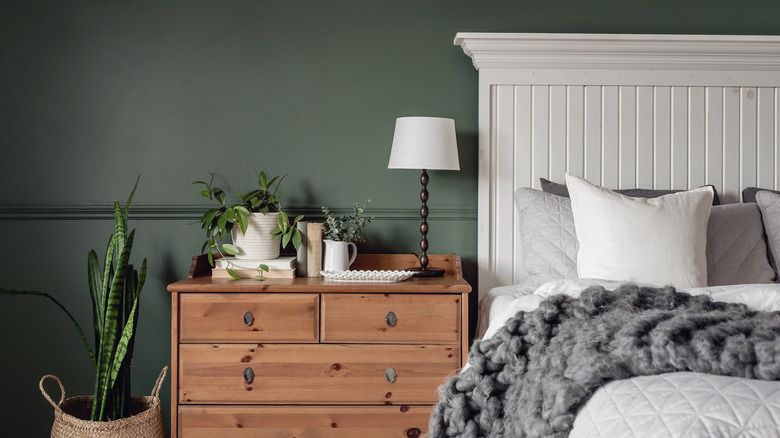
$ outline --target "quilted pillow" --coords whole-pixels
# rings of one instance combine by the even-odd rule
[[[756,200],[760,209],[769,248],[776,266],[780,261],[780,194],[765,190],[760,190],[756,195]]]
[[[752,203],[748,204],[730,204],[712,207],[707,227],[707,247],[708,285],[712,286],[755,283],[769,283],[775,278],[775,272],[769,263],[766,241],[764,237],[764,229],[758,204]]]
[[[520,235],[524,268],[529,277],[562,278],[578,278],[577,273],[576,256],[578,248],[570,199],[546,193],[530,188],[519,188],[515,193],[515,205],[519,215]]]
[[[670,284],[680,288],[707,286],[706,229],[713,197],[713,191],[707,187],[700,188],[650,199],[629,197],[592,184],[586,180],[566,173],[566,183],[570,192],[579,248],[577,259],[577,267],[580,277],[624,281],[631,281],[661,285]]]
[[[635,189],[618,189],[612,191],[628,196],[638,198],[656,198],[664,195],[682,192],[686,190],[673,190],[651,189],[633,188]],[[545,192],[555,194],[560,196],[569,197],[567,185],[553,182],[544,178],[539,178],[542,190]],[[713,192],[713,197],[712,206],[721,205],[717,191],[713,185],[707,185],[701,187],[710,187]]]

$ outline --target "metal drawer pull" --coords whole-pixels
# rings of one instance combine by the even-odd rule
[[[394,327],[397,321],[397,317],[393,311],[389,311],[391,312],[388,312],[385,319],[388,326],[390,327]]]
[[[254,320],[254,317],[252,312],[248,310],[244,312],[243,316],[243,320],[246,326],[251,326]]]
[[[246,383],[252,383],[252,382],[254,378],[254,372],[252,368],[251,367],[247,367],[243,372],[244,379]]]
[[[386,380],[390,383],[394,383],[395,379],[396,379],[397,375],[395,371],[392,367],[388,367],[385,373],[385,376]]]

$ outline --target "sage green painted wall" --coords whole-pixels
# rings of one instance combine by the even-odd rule
[[[300,211],[315,211],[324,204],[341,210],[370,197],[377,218],[367,231],[369,242],[360,250],[378,252],[409,252],[418,248],[418,172],[386,169],[395,117],[410,115],[444,116],[456,119],[462,172],[431,172],[431,252],[461,254],[469,281],[475,282],[476,247],[477,71],[452,40],[457,31],[526,32],[692,33],[780,34],[780,4],[770,1],[643,1],[519,0],[247,1],[1,1],[0,6],[0,165],[0,219],[5,249],[0,256],[0,284],[48,291],[59,297],[86,327],[90,321],[85,262],[88,249],[103,249],[110,229],[109,208],[114,199],[124,200],[137,174],[142,176],[130,222],[137,232],[134,262],[148,256],[150,268],[141,308],[133,386],[136,394],[148,393],[160,368],[170,360],[170,301],[164,286],[184,275],[202,240],[199,226],[191,224],[202,204],[190,183],[212,172],[232,191],[246,191],[252,184],[255,169],[289,174],[281,190],[287,206]],[[62,377],[69,395],[91,394],[90,362],[69,322],[49,303],[24,297],[4,297],[0,302],[0,430],[7,436],[47,436],[53,412],[37,391],[37,381],[46,372]],[[163,412],[168,419],[169,388],[163,390]]]

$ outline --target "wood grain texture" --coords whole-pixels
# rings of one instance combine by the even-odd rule
[[[176,426],[178,411],[178,366],[179,358],[178,354],[179,336],[179,293],[171,293],[171,358],[170,379],[171,389],[170,393],[171,401],[171,424]],[[177,438],[177,432],[175,427],[171,427],[171,438]]]
[[[429,254],[430,266],[445,269],[444,277],[424,278],[416,277],[396,283],[354,282],[341,282],[326,280],[321,277],[312,278],[300,277],[292,279],[268,279],[263,282],[251,279],[234,280],[230,279],[213,279],[209,276],[203,276],[181,280],[169,285],[168,292],[213,292],[217,289],[221,292],[278,292],[291,293],[332,292],[357,293],[375,292],[382,293],[460,293],[471,291],[471,286],[464,280],[459,257],[453,254]],[[352,266],[352,270],[368,270],[373,269],[400,270],[413,266],[419,266],[419,262],[415,256],[410,254],[359,254],[355,262]],[[196,256],[193,263],[200,265],[207,262],[205,256]]]
[[[378,404],[432,404],[438,401],[437,389],[448,375],[459,367],[460,357],[458,345],[373,345],[359,344],[345,345],[243,344],[182,344],[180,348],[180,404],[198,404],[203,403],[226,404],[242,403],[253,404],[359,403]],[[244,380],[244,369],[252,367],[254,378],[250,384]],[[392,367],[397,375],[394,382],[388,382],[385,376],[388,367]]]
[[[172,363],[177,367],[172,380],[172,436],[185,437],[419,437],[426,431],[429,415],[438,399],[437,388],[464,364],[468,353],[468,295],[472,288],[463,278],[460,258],[454,255],[430,255],[432,265],[446,269],[446,275],[436,278],[415,278],[397,283],[343,283],[314,278],[258,281],[212,280],[209,269],[203,269],[204,256],[195,257],[193,271],[203,274],[168,286],[172,294]],[[413,255],[360,254],[354,269],[402,269],[418,263]],[[389,327],[385,319],[391,309],[397,316],[396,326]],[[251,309],[255,320],[247,327],[242,316]],[[388,367],[394,369],[395,381],[387,381]],[[247,383],[244,372],[250,366],[253,376]]]
[[[313,343],[318,341],[319,294],[295,294],[271,293],[266,294],[226,293],[206,293],[202,294],[185,294],[181,296],[180,325],[180,342],[306,342]],[[253,322],[247,326],[243,317],[246,311],[253,313]]]
[[[398,294],[322,294],[322,318],[321,341],[328,343],[364,343],[368,342],[391,343],[415,343],[454,344],[460,341],[460,308],[461,296],[436,294],[428,295]],[[387,323],[386,317],[392,311],[397,319],[393,327]]]
[[[189,438],[288,438],[292,437],[321,438],[416,438],[427,432],[429,418],[433,408],[429,406],[351,406],[347,407],[329,406],[181,406],[179,430]]]

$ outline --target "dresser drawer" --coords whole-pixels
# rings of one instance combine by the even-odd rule
[[[435,404],[438,400],[437,389],[446,377],[458,369],[460,361],[458,346],[428,345],[324,345],[259,344],[251,345],[227,344],[188,344],[179,346],[179,404],[217,403],[221,404],[254,403],[324,404],[333,403],[404,404]]]
[[[274,438],[282,437],[385,438],[416,438],[427,432],[429,418],[433,410],[431,406],[280,406],[181,406],[179,410],[179,434],[188,438],[237,437]]]
[[[454,344],[460,342],[460,295],[439,294],[435,295],[413,294],[322,294],[322,318],[321,341],[329,343],[354,343],[369,342],[392,343]]]
[[[318,315],[319,299],[316,293],[285,294],[281,293],[199,293],[182,295],[180,305],[180,342],[291,342],[310,343],[318,341]]]

